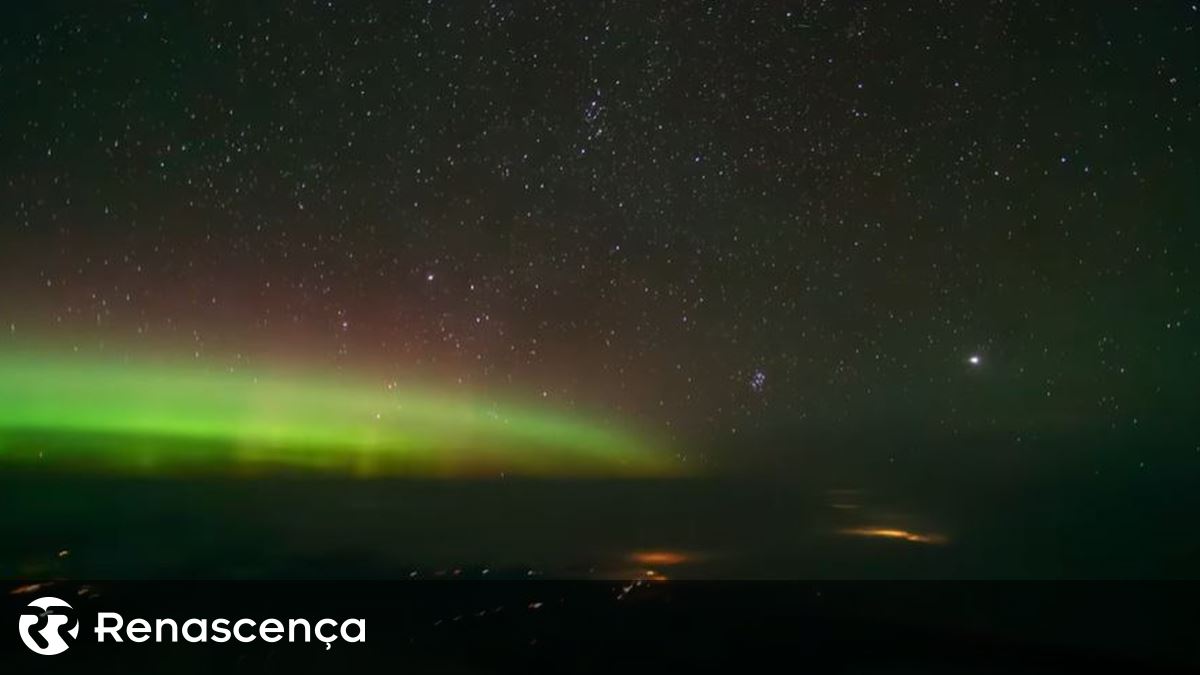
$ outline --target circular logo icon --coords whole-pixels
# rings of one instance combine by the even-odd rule
[[[32,651],[41,655],[55,655],[65,652],[71,644],[64,638],[64,633],[72,641],[78,637],[79,625],[73,609],[67,602],[54,597],[46,596],[32,601],[22,613],[19,620],[19,630],[22,641]]]

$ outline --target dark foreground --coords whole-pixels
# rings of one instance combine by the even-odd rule
[[[30,598],[48,594],[71,599],[82,630],[70,649],[59,656],[34,656],[23,647],[12,630],[2,633],[4,672],[378,672],[418,673],[561,672],[752,672],[755,667],[801,672],[876,673],[1004,673],[1185,672],[1200,666],[1200,653],[1195,649],[1193,611],[1200,594],[1188,583],[874,582],[670,582],[442,581],[438,582],[137,582],[51,585],[4,595],[5,615],[15,619]],[[366,619],[366,642],[298,643],[95,643],[92,628],[96,611],[117,612],[125,619],[244,617]]]
[[[810,579],[1195,579],[1200,566],[1200,541],[1192,535],[1200,506],[1194,473],[1161,471],[1133,478],[1045,472],[1016,481],[988,479],[988,472],[959,472],[937,481],[925,470],[912,482],[716,480],[654,481],[452,481],[360,480],[298,475],[273,478],[92,476],[49,472],[21,472],[8,468],[0,476],[0,579],[432,579],[624,579],[628,578],[801,580]]]
[[[1191,473],[1159,471],[1134,478],[1047,471],[1014,484],[983,471],[939,476],[928,467],[906,483],[841,480],[543,481],[363,481],[301,475],[272,478],[95,476],[9,470],[0,475],[0,573],[6,630],[0,630],[0,672],[399,672],[740,672],[783,667],[795,672],[932,673],[1196,672],[1200,659],[1195,643],[1198,547],[1191,533],[1200,500]],[[367,643],[239,643],[95,644],[92,625],[101,610],[133,618],[366,618]],[[81,625],[79,638],[64,655],[35,657],[12,630],[30,602],[47,595],[69,601]]]

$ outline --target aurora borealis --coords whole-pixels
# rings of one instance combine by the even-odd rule
[[[517,407],[487,406],[420,389],[380,385],[333,374],[212,372],[190,365],[148,365],[136,363],[10,354],[0,357],[0,461],[34,462],[53,468],[84,467],[166,473],[183,470],[251,473],[294,468],[348,472],[355,475],[472,476],[501,475],[663,475],[677,470],[662,454],[634,438],[572,417]]]
[[[601,557],[630,566],[630,552],[686,552],[672,579],[698,566],[735,576],[810,574],[1017,576],[1142,575],[1200,569],[1200,552],[1177,536],[1200,517],[1200,319],[1200,58],[1196,3],[972,0],[444,2],[5,3],[0,20],[0,486],[21,570],[86,562],[105,572],[248,568],[263,575],[369,569],[383,576],[422,565],[591,569]],[[223,539],[230,518],[244,529]]]
[[[127,607],[129,617],[369,617],[368,645],[246,641],[213,646],[162,640],[90,645],[52,663],[77,672],[754,672],[765,668],[839,672],[1200,672],[1191,588],[1200,566],[1200,381],[1200,0],[263,0],[0,2],[0,614],[51,627],[35,596],[60,597],[89,635],[103,606]],[[0,672],[47,672],[3,653],[30,644],[0,617]],[[1157,669],[1135,652],[1159,639],[1193,667]],[[1142,602],[1141,582],[1174,605]]]

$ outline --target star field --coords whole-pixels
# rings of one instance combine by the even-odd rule
[[[680,460],[735,467],[761,454],[773,465],[798,466],[809,440],[841,432],[907,438],[910,444],[985,438],[987,451],[1006,456],[1035,438],[1122,438],[1118,467],[1153,468],[1163,443],[1194,468],[1200,453],[1194,416],[1198,347],[1200,134],[1200,13],[1193,2],[992,2],[916,3],[299,3],[240,7],[195,3],[5,8],[0,50],[0,345],[48,344],[93,355],[181,354],[217,371],[289,359],[392,379],[418,377],[489,396],[514,397],[630,422],[672,439]],[[906,461],[908,444],[885,449],[879,466]]]

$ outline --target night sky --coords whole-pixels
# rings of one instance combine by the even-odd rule
[[[1080,475],[1200,468],[1198,424],[1200,205],[1200,12],[1192,1],[1154,2],[445,3],[103,4],[5,7],[0,46],[0,349],[82,354],[95,361],[166,358],[221,372],[272,366],[336,370],[386,382],[415,379],[448,392],[568,412],[660,439],[679,462],[721,473],[812,474],[816,456],[877,476],[909,462],[1017,467],[1061,459]]]

